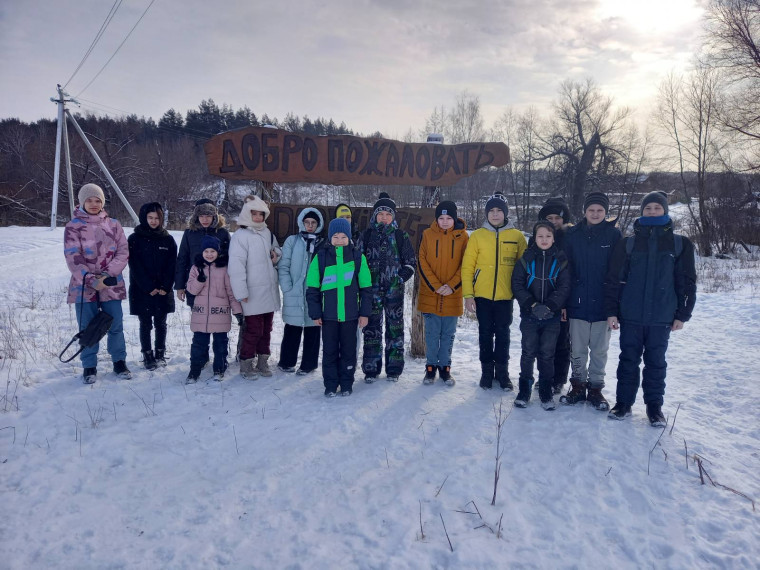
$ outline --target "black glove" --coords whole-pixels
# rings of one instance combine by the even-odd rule
[[[206,276],[203,267],[199,267],[197,282],[203,283],[206,282]]]
[[[405,265],[398,270],[398,277],[403,284],[413,277],[414,274],[414,270],[408,266]]]
[[[531,311],[534,317],[540,320],[545,320],[551,318],[553,315],[553,313],[549,307],[544,304],[537,303],[532,307]]]
[[[234,314],[234,316],[239,326],[242,326],[244,321],[244,317],[242,313],[238,313],[240,314]]]
[[[108,276],[103,280],[103,284],[110,287],[115,286],[117,283],[117,278],[112,276]]]

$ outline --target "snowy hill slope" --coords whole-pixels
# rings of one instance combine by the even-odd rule
[[[640,400],[630,421],[614,422],[587,406],[563,407],[548,413],[533,402],[526,410],[512,409],[513,394],[478,389],[477,328],[474,320],[461,319],[454,351],[455,387],[421,385],[424,361],[409,360],[398,384],[357,382],[352,398],[324,399],[320,373],[299,377],[278,372],[271,378],[243,382],[234,363],[224,383],[211,382],[208,369],[196,386],[183,385],[189,366],[189,312],[185,306],[169,319],[170,366],[152,373],[140,368],[136,318],[125,318],[132,381],[117,381],[109,372],[108,355],[101,350],[99,382],[84,387],[79,364],[61,365],[55,357],[76,330],[73,312],[64,302],[68,275],[62,253],[62,229],[0,228],[0,379],[0,502],[0,568],[604,568],[756,568],[760,559],[760,517],[748,499],[701,480],[692,456],[698,454],[713,481],[760,499],[760,413],[752,398],[759,384],[760,308],[753,275],[738,281],[733,293],[700,293],[693,320],[671,338],[665,412],[671,422],[664,433],[648,426]],[[491,507],[497,436],[495,412],[500,403],[507,417],[502,432],[503,456],[495,505]],[[613,333],[605,393],[613,401],[618,333]],[[510,372],[515,379],[519,368],[519,315],[512,328]],[[283,327],[277,315],[272,349],[277,357]],[[714,269],[727,272],[731,261]]]

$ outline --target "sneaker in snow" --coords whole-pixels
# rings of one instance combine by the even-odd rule
[[[314,370],[307,370],[299,368],[296,372],[296,375],[303,376],[310,374]]]
[[[514,391],[514,387],[512,383],[508,378],[506,382],[506,383],[501,384],[501,389],[505,392],[510,392]]]
[[[285,367],[278,364],[277,366],[280,371],[288,373],[292,373],[295,372],[295,366]]]
[[[337,396],[337,394],[335,391],[331,391],[327,389],[326,388],[324,395],[328,398],[333,398]]]
[[[373,383],[377,380],[377,376],[371,375],[365,375],[364,381],[366,382],[364,383],[371,384]]]
[[[428,364],[426,366],[425,375],[423,379],[423,384],[429,385],[434,383],[436,376],[436,366]]]
[[[124,360],[121,360],[114,363],[113,367],[113,371],[117,376],[118,378],[123,379],[131,379],[132,375],[128,368],[127,368],[126,364]]]
[[[89,368],[85,368],[83,372],[83,384],[91,384],[95,383],[97,374],[97,370],[94,366]]]
[[[561,394],[563,390],[564,386],[564,384],[554,384],[552,388],[555,395]]]
[[[347,390],[345,391],[341,391],[341,395],[342,397],[346,397],[351,396],[352,392],[352,390]]]
[[[661,410],[661,406],[657,404],[646,404],[646,412],[651,426],[656,427],[664,427],[668,424]]]
[[[214,372],[213,380],[216,381],[220,382],[221,381],[224,379],[224,371],[216,371],[218,372]]]
[[[541,401],[541,406],[543,409],[548,411],[555,410],[556,406],[555,402],[554,402],[553,398],[550,399]]]
[[[186,379],[185,384],[190,384],[197,383],[199,379],[200,373],[198,372],[191,371],[188,375]]]
[[[455,385],[456,382],[454,378],[452,377],[450,377],[444,381],[445,385],[450,387]]]
[[[631,406],[619,402],[609,411],[608,416],[609,419],[621,420],[632,415]]]
[[[398,382],[399,380],[399,376],[397,375],[387,375],[387,381],[392,382]]]

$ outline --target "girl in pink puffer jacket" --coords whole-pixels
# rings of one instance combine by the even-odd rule
[[[191,328],[194,334],[191,346],[191,368],[185,383],[194,383],[198,381],[202,369],[209,360],[209,343],[213,334],[213,344],[214,360],[213,365],[214,379],[218,381],[222,380],[227,367],[228,341],[228,333],[231,328],[231,318],[234,313],[237,319],[242,321],[242,306],[234,296],[227,271],[227,258],[218,256],[222,245],[217,237],[205,236],[201,243],[202,252],[191,269],[186,288],[187,292],[196,296],[192,309]]]

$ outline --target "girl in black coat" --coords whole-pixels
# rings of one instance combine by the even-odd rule
[[[164,216],[160,203],[146,203],[141,207],[139,215],[140,223],[128,239],[130,277],[129,294],[130,314],[138,316],[140,324],[140,339],[145,368],[152,371],[159,365],[166,365],[165,357],[166,321],[168,313],[174,312],[175,306],[172,291],[174,280],[177,251],[176,242],[163,226]],[[155,354],[151,348],[151,331],[155,326]]]

